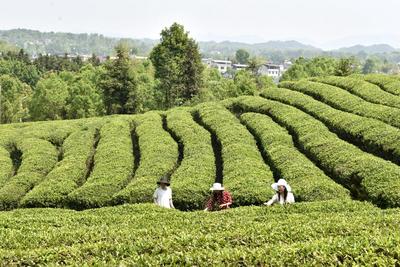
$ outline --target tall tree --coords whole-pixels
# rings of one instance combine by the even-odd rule
[[[31,97],[32,91],[30,86],[22,82],[16,78],[9,75],[0,75],[0,84],[1,88],[0,105],[1,110],[0,111],[1,115],[0,119],[0,123],[7,123],[24,121],[29,118],[28,109],[28,104]]]
[[[129,49],[126,44],[120,43],[114,48],[118,57],[114,60],[108,60],[105,64],[105,72],[100,83],[100,88],[102,89],[106,111],[107,114],[125,114],[136,113],[138,108],[137,97],[137,80],[132,62],[129,56]]]
[[[352,74],[357,73],[359,68],[359,64],[356,59],[354,56],[346,58],[341,58],[338,63],[335,71],[335,75],[340,76],[348,76]]]
[[[162,93],[163,97],[162,101],[164,108],[169,108],[176,105],[180,105],[191,99],[198,94],[202,84],[202,74],[204,67],[202,63],[197,43],[185,31],[183,26],[175,23],[169,28],[165,28],[161,33],[161,42],[151,51],[150,58],[155,68],[155,76],[161,82],[158,88]]]
[[[250,56],[248,52],[244,49],[238,49],[235,56],[237,61],[241,64],[247,64],[249,59],[249,55]]]
[[[32,100],[30,104],[30,112],[32,120],[49,120],[66,119],[66,106],[68,94],[69,87],[67,82],[62,79],[58,74],[54,73],[50,73],[45,77],[38,82],[33,94]]]

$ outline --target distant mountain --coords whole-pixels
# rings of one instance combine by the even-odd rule
[[[34,30],[22,29],[15,29],[11,30],[0,30],[0,40],[14,46],[25,49],[31,55],[48,53],[61,55],[65,53],[72,54],[82,54],[111,55],[114,53],[114,48],[119,41],[123,41],[133,48],[132,52],[136,54],[146,56],[158,42],[158,40],[148,39],[115,38],[111,37],[107,37],[100,34],[79,34],[56,32],[42,32]],[[304,44],[294,40],[289,41],[273,41],[251,44],[242,42],[222,41],[224,42],[204,41],[199,41],[199,47],[203,57],[211,57],[217,59],[234,59],[237,49],[246,49],[253,56],[260,56],[268,59],[274,62],[281,62],[286,59],[297,58],[301,56],[308,58],[322,55],[338,57],[350,55],[354,55],[366,57],[367,55],[374,54],[392,53],[398,50],[386,44],[380,44],[367,46],[359,45],[352,46],[330,51],[325,51],[317,47]]]
[[[341,48],[336,50],[336,51],[344,53],[355,54],[361,53],[363,52],[369,54],[370,54],[391,53],[396,51],[397,50],[393,47],[389,45],[385,44],[378,44],[374,45],[370,45],[368,46],[360,45],[356,45],[354,46]]]
[[[113,53],[113,49],[116,45],[121,40],[126,42],[135,49],[134,53],[141,54],[148,54],[156,42],[155,40],[145,39],[138,40],[125,38],[114,38],[106,37],[100,34],[86,34],[88,33],[79,34],[55,32],[42,32],[34,30],[22,29],[13,29],[0,31],[0,39],[10,44],[12,44],[24,49],[30,54],[48,53],[53,54],[62,54],[66,53],[71,54],[90,54],[94,53],[98,55],[109,55]]]

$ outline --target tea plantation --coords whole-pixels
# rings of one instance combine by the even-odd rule
[[[400,266],[400,123],[400,84],[398,78],[374,74],[345,77],[329,77],[280,83],[279,88],[268,89],[259,96],[238,97],[221,101],[135,115],[124,115],[75,120],[0,125],[0,265],[189,265],[271,265],[275,266],[306,265],[353,265]],[[234,198],[234,209],[206,214],[202,209],[213,182],[222,182]],[[274,194],[269,184],[284,177],[292,187],[297,203],[290,206],[261,207],[262,203]],[[169,176],[176,210],[167,210],[150,205],[157,180],[164,175]]]

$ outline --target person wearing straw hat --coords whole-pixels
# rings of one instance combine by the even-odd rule
[[[283,179],[279,179],[277,183],[273,183],[271,186],[276,192],[276,193],[269,201],[264,203],[264,205],[270,206],[274,204],[274,203],[278,203],[282,205],[292,203],[296,202],[295,201],[293,193],[291,192],[291,188],[287,182]]]
[[[153,195],[154,201],[155,204],[165,208],[174,208],[174,207],[172,199],[172,191],[170,187],[170,183],[166,176],[164,176],[160,178],[160,179],[157,183],[159,186],[155,191]]]
[[[231,194],[227,191],[225,189],[222,185],[221,183],[214,183],[212,187],[210,189],[212,192],[212,194],[208,200],[205,207],[204,211],[213,211],[225,209],[228,209],[232,203],[232,198]]]

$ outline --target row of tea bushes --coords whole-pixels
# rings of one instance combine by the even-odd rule
[[[256,97],[242,97],[231,100],[231,107],[245,111],[249,111],[263,113],[270,116],[282,126],[288,129],[291,135],[294,136],[302,150],[326,172],[331,174],[337,181],[349,188],[356,197],[368,200],[382,207],[400,207],[400,201],[400,167],[390,162],[362,151],[357,147],[342,140],[333,133],[320,121],[294,107],[278,102]]]
[[[135,116],[133,119],[134,130],[138,140],[138,145],[140,152],[140,159],[138,167],[133,178],[125,188],[113,196],[113,202],[118,204],[125,203],[132,203],[151,202],[153,198],[153,193],[156,187],[156,183],[162,175],[170,176],[174,169],[178,158],[178,148],[177,144],[167,131],[163,129],[162,118],[160,114],[156,112],[147,112],[147,113]]]
[[[321,170],[312,163],[307,157],[297,150],[291,136],[288,132],[276,123],[269,117],[265,115],[256,113],[245,113],[240,117],[243,122],[259,139],[262,145],[264,153],[268,156],[270,163],[278,173],[280,178],[284,178],[292,186],[296,201],[316,201],[332,199],[350,199],[349,191],[336,183]]]
[[[267,90],[261,94],[264,97],[291,105],[311,115],[324,123],[329,129],[348,141],[361,147],[365,150],[388,159],[396,163],[400,163],[400,129],[389,125],[378,120],[359,116],[355,114],[341,111],[314,99],[307,95],[296,91],[292,88],[302,89],[303,85],[294,84],[290,86],[291,91],[283,88]]]
[[[300,81],[298,82],[283,82],[278,85],[282,88],[285,88],[301,92],[311,96],[316,99],[333,107],[340,110],[356,114],[362,116],[377,119],[396,127],[400,128],[400,109],[390,107],[383,105],[375,104],[368,102],[337,87],[320,83],[305,81]]]
[[[223,168],[223,183],[232,194],[235,205],[243,205],[260,204],[273,195],[273,192],[269,185],[274,181],[272,170],[264,162],[253,136],[249,132],[231,112],[222,106],[215,103],[206,103],[196,107],[196,111],[202,122],[217,137],[220,142]]]

